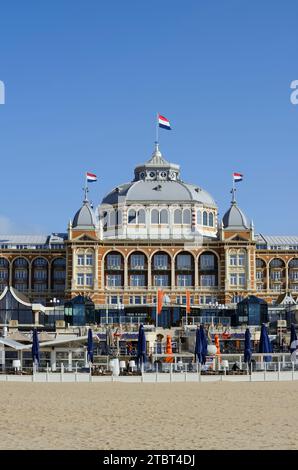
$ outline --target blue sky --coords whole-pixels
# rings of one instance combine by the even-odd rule
[[[12,0],[1,4],[0,21],[0,78],[6,85],[6,104],[0,106],[0,150],[1,174],[0,197],[0,233],[46,233],[66,230],[67,223],[81,203],[83,179],[86,170],[96,173],[100,180],[91,186],[90,198],[97,205],[105,193],[117,185],[132,180],[134,166],[150,158],[155,137],[155,115],[158,111],[171,120],[173,132],[161,131],[161,150],[167,159],[181,165],[183,180],[200,185],[213,195],[219,206],[221,216],[230,204],[231,172],[244,172],[245,181],[238,185],[238,201],[240,206],[254,222],[257,231],[268,234],[298,234],[297,188],[298,108],[290,103],[290,82],[298,78],[297,56],[298,42],[298,4],[296,0],[281,2],[269,0],[196,0],[163,2],[154,0],[148,2],[136,0],[84,0],[18,1]]]

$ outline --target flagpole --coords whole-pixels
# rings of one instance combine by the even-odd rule
[[[232,176],[232,196],[233,194],[232,199],[232,203],[235,203],[236,201],[235,194],[236,190],[235,183],[234,173]]]
[[[157,113],[156,118],[156,142],[155,140],[156,145],[159,145],[159,113]]]
[[[87,198],[88,191],[87,178],[87,174],[85,171],[85,182],[84,191],[85,195],[84,200],[85,201],[89,200]]]

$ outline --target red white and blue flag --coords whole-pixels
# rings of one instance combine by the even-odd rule
[[[171,128],[169,120],[163,116],[159,114],[158,117],[158,121],[159,127],[169,130],[171,130]]]
[[[237,173],[233,173],[233,178],[235,183],[240,182],[243,180],[243,174]]]
[[[97,180],[97,176],[95,174],[87,172],[86,175],[87,182],[96,182]]]

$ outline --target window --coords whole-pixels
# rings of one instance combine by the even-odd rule
[[[130,275],[130,286],[141,287],[145,286],[145,275],[139,274],[137,275]]]
[[[122,276],[117,274],[113,274],[115,275],[107,275],[106,280],[107,278],[107,286],[110,287],[118,287],[122,285]]]
[[[144,209],[140,209],[138,212],[138,224],[145,224],[146,222],[146,216],[145,211]]]
[[[144,269],[145,267],[145,255],[143,254],[132,254],[130,258],[130,268],[133,269]]]
[[[237,284],[237,274],[233,273],[230,276],[230,285],[232,286],[236,286]]]
[[[131,224],[135,224],[136,222],[136,211],[134,209],[130,209],[128,213],[128,223]]]
[[[167,286],[169,285],[169,276],[167,275],[154,275],[154,286],[158,287]]]
[[[46,260],[43,258],[38,258],[34,260],[34,263],[33,261],[34,266],[40,266],[38,267],[45,266],[47,265],[47,260]]]
[[[168,224],[169,220],[168,222],[168,210],[166,209],[162,209],[160,212],[160,224]]]
[[[108,269],[121,269],[121,262],[122,258],[120,254],[108,254],[107,257],[107,265]]]
[[[241,287],[245,286],[246,278],[246,277],[245,273],[239,273],[238,278],[238,283]]]
[[[204,287],[214,287],[216,284],[216,280],[215,275],[201,275],[200,278],[201,286]]]
[[[157,269],[164,270],[168,269],[168,255],[164,254],[158,254],[154,255],[154,269]]]
[[[78,254],[77,257],[77,263],[79,266],[83,266],[84,264],[84,255],[82,254]]]
[[[47,284],[45,283],[37,283],[39,284],[34,284],[34,291],[41,292],[46,291],[47,289]]]
[[[192,256],[189,254],[178,254],[177,257],[177,269],[180,270],[191,270],[192,266]]]
[[[298,258],[296,259],[292,259],[289,264],[289,267],[292,268],[298,268]]]
[[[213,227],[214,223],[214,217],[213,213],[209,213],[209,226]]]
[[[66,276],[66,272],[64,271],[59,271],[55,270],[54,273],[54,279],[57,280],[64,280]]]
[[[35,270],[34,273],[34,279],[37,280],[45,280],[47,277],[47,271],[45,270]]]
[[[206,211],[204,211],[203,214],[203,225],[206,226],[208,225],[208,215]]]
[[[263,284],[258,284],[257,287],[257,291],[262,291],[263,289]]]
[[[82,286],[84,285],[84,274],[82,273],[78,273],[77,276],[77,285]]]
[[[93,255],[91,254],[86,254],[86,265],[89,266],[93,265]]]
[[[159,211],[155,209],[154,208],[151,212],[151,224],[159,224]]]
[[[16,259],[14,263],[15,265],[15,266],[19,267],[23,266],[27,266],[27,264],[28,264],[26,259],[22,258],[17,258],[19,259]]]
[[[200,210],[198,210],[197,213],[197,224],[200,225],[202,224],[202,214]]]
[[[276,281],[280,281],[282,277],[282,272],[280,271],[274,271],[276,272],[271,272],[271,279]]]
[[[256,266],[257,268],[261,268],[265,267],[265,264],[263,260],[262,259],[258,259],[257,257],[256,262]]]
[[[1,271],[0,272],[0,280],[7,279],[8,275],[8,272],[3,270]]]
[[[295,271],[291,273],[290,276],[291,279],[297,281],[298,279],[298,271]]]
[[[263,272],[261,271],[256,271],[256,279],[259,280],[263,280]]]
[[[122,211],[120,210],[116,210],[116,225],[122,225]]]
[[[27,284],[25,283],[16,283],[15,286],[16,289],[21,292],[25,291],[27,288]]]
[[[111,296],[110,299],[109,303],[115,305],[113,304],[118,304],[118,296]]]
[[[8,261],[4,258],[0,258],[0,267],[8,267]]]
[[[184,209],[183,212],[183,224],[187,224],[187,225],[191,224],[191,213],[189,209]]]
[[[174,224],[182,224],[182,213],[181,209],[176,209],[174,212]]]
[[[93,274],[91,273],[87,273],[86,276],[86,285],[88,286],[92,286],[93,284]]]
[[[230,257],[230,265],[233,266],[237,266],[237,255],[235,254],[231,254]]]
[[[273,291],[280,292],[281,290],[281,285],[277,284],[279,285],[273,285]]]
[[[28,271],[26,270],[16,270],[14,275],[15,279],[19,279],[19,280],[23,279],[27,279],[28,275]]]
[[[283,261],[279,259],[273,259],[270,263],[270,267],[277,268],[282,268],[284,265]]]
[[[204,254],[200,256],[200,269],[203,270],[214,270],[215,268],[215,255],[209,254]]]
[[[245,266],[245,255],[244,253],[240,253],[238,256],[238,265],[241,266]]]
[[[181,274],[177,275],[177,286],[180,287],[188,287],[192,286],[192,275],[184,274]]]

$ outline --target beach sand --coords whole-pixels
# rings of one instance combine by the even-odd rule
[[[279,383],[143,384],[107,383],[72,384],[0,383],[1,408],[0,413],[0,449],[100,449],[104,450],[119,449],[177,450],[200,449],[298,449],[297,436],[298,408],[296,404],[298,392],[298,382]]]

